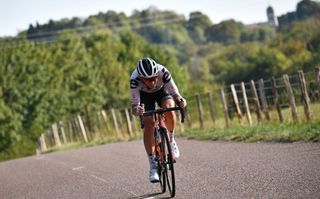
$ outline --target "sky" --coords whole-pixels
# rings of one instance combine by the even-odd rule
[[[183,15],[187,18],[191,12],[199,11],[208,16],[214,24],[218,23],[224,20],[230,19],[234,19],[245,24],[249,24],[267,21],[266,10],[269,5],[273,7],[276,17],[296,10],[296,5],[301,0],[0,0],[0,36],[14,36],[20,31],[28,29],[29,25],[38,23],[43,24],[47,23],[50,19],[55,20],[59,20],[63,18],[69,18],[78,17],[83,18],[103,12],[104,13],[110,10],[124,13],[128,16],[132,15],[133,10],[143,10],[148,8],[153,5],[160,10],[170,10]]]

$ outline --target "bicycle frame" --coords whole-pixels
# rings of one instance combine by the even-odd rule
[[[181,118],[181,122],[184,122],[185,113],[183,108],[177,107],[172,107],[174,108],[161,109],[153,110],[145,112],[142,116],[148,116],[152,115],[155,122],[154,131],[155,148],[155,152],[156,160],[158,164],[158,168],[159,180],[162,192],[163,194],[166,190],[166,187],[168,187],[171,197],[175,197],[175,181],[174,168],[173,163],[175,163],[172,153],[172,151],[169,139],[168,132],[165,126],[163,113],[168,112],[180,110]],[[141,126],[143,129],[143,118],[141,118]]]

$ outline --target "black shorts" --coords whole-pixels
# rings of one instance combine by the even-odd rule
[[[140,92],[140,103],[143,103],[145,106],[145,111],[151,110],[155,110],[155,102],[157,102],[158,106],[161,107],[162,102],[167,99],[172,99],[172,96],[162,87],[159,91],[152,93],[148,93],[141,91]]]

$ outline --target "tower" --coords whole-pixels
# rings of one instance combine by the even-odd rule
[[[277,26],[277,23],[273,8],[270,6],[268,6],[267,11],[268,24],[269,24],[273,26]]]

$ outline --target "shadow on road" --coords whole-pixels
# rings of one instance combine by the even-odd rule
[[[157,196],[163,193],[159,192],[158,193],[144,194],[146,195],[131,197],[127,199],[142,199],[149,198],[155,196]],[[159,198],[163,199],[167,199],[172,197],[167,197],[169,196],[165,197],[159,197]]]

